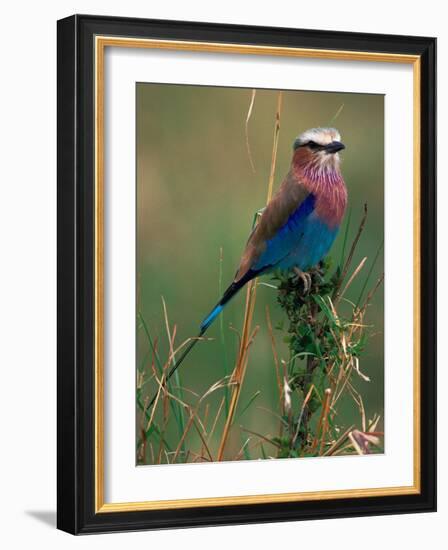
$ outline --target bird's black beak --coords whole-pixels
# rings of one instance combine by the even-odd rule
[[[329,144],[325,146],[324,150],[329,154],[333,154],[344,149],[345,149],[345,145],[342,143],[338,141],[334,141]]]

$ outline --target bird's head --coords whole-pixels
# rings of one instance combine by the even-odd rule
[[[341,141],[341,137],[338,131],[333,128],[312,128],[299,135],[295,140],[293,145],[294,151],[294,162],[303,165],[311,165],[317,169],[330,170],[338,170],[340,160],[338,152],[346,148]]]

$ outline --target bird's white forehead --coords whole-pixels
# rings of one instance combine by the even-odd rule
[[[334,128],[314,128],[307,130],[298,136],[296,143],[304,144],[310,141],[312,141],[320,145],[326,145],[334,141],[340,141],[341,139],[340,133]]]

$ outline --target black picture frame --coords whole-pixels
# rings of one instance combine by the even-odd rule
[[[425,512],[436,511],[436,159],[436,42],[435,38],[260,27],[78,15],[58,21],[58,87],[57,91],[58,139],[58,247],[58,385],[57,415],[58,419],[57,528],[75,534],[150,529],[218,525]],[[421,212],[421,381],[420,451],[421,463],[421,490],[418,494],[259,504],[95,513],[94,356],[94,265],[95,197],[93,180],[95,170],[94,123],[94,38],[98,35],[179,40],[209,41],[223,43],[418,55],[421,61],[421,137]]]

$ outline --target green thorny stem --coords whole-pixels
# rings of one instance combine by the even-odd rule
[[[321,421],[327,422],[327,417],[320,419],[316,430],[313,414],[320,410],[323,415],[325,398],[328,402],[328,419],[332,424],[335,412],[333,406],[344,390],[351,391],[350,375],[365,347],[367,336],[363,322],[365,311],[369,304],[371,294],[363,306],[354,305],[346,320],[336,312],[336,307],[345,291],[364,264],[366,258],[352,272],[351,263],[366,221],[367,208],[365,207],[359,227],[347,256],[333,273],[330,259],[326,258],[315,268],[308,272],[311,282],[308,292],[304,292],[304,282],[294,271],[274,273],[278,290],[277,301],[286,314],[288,327],[279,326],[286,334],[284,340],[289,346],[289,359],[285,387],[290,394],[299,395],[299,407],[293,412],[290,398],[283,419],[287,434],[276,439],[279,449],[278,456],[283,457],[315,455],[318,451],[317,442]],[[324,447],[324,436],[321,435],[320,453]]]
[[[309,442],[309,424],[311,417],[319,408],[321,404],[318,395],[323,393],[323,386],[324,366],[322,344],[321,340],[324,332],[325,323],[320,317],[321,308],[318,299],[331,294],[336,286],[339,275],[338,270],[327,282],[326,277],[329,267],[329,262],[321,262],[317,268],[309,272],[311,279],[311,285],[308,293],[304,293],[303,281],[293,272],[285,274],[276,274],[275,277],[278,281],[278,294],[277,299],[280,305],[284,310],[288,319],[289,325],[286,330],[288,334],[285,339],[288,344],[290,355],[288,367],[288,384],[291,391],[299,390],[304,400],[313,383],[317,391],[311,395],[295,422],[290,428],[289,444],[294,439],[296,448],[288,451],[303,450]],[[300,417],[300,426],[296,425]]]

